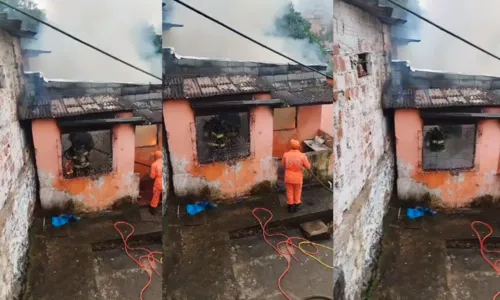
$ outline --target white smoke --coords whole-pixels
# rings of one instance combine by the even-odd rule
[[[193,12],[177,3],[173,3],[173,9],[168,21],[177,24],[183,24],[183,28],[174,28],[163,33],[163,47],[173,47],[178,54],[186,56],[207,57],[215,59],[229,59],[233,60],[280,63],[289,63],[290,61],[241,37],[225,28]],[[185,0],[185,2],[201,11],[268,46],[301,62],[311,64],[323,64],[319,56],[317,47],[304,40],[296,40],[289,38],[270,36],[269,32],[275,29],[275,21],[283,12],[290,0],[255,0],[251,1],[233,0]],[[333,1],[322,0],[318,2],[328,3],[330,7],[329,11],[333,11]],[[302,0],[294,0],[294,4],[301,4]]]
[[[412,68],[438,70],[447,72],[480,75],[487,75],[500,76],[500,61],[489,56],[453,37],[422,21],[420,29],[420,43],[411,44],[398,50],[398,55],[401,60],[409,60]],[[498,13],[500,9],[500,2],[485,0],[472,1],[468,0],[447,0],[431,1],[420,1],[425,7],[425,17],[477,45],[495,54],[500,57],[500,37],[496,30],[500,24]]]
[[[34,0],[40,7],[46,11],[47,17],[47,22],[127,62],[156,75],[161,78],[161,55],[154,55],[148,58],[144,58],[144,53],[154,54],[154,46],[145,36],[143,30],[144,26],[153,25],[157,33],[161,33],[161,26],[162,14],[160,1],[154,0],[128,1],[116,0]],[[53,51],[49,54],[43,54],[38,57],[30,58],[30,71],[40,71],[48,78],[55,78],[88,81],[101,81],[147,83],[157,83],[161,81],[110,58],[44,25],[40,25],[37,40],[27,43],[26,48]]]

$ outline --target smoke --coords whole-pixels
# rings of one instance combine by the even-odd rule
[[[155,31],[160,35],[162,17],[161,4],[155,0],[128,1],[116,0],[34,0],[45,10],[47,17],[47,22],[123,60],[149,72],[161,77],[162,54],[156,54],[150,34],[146,34],[148,26],[153,26]],[[147,83],[160,83],[161,81],[131,68],[96,51],[46,26],[40,25],[36,40],[26,42],[25,48],[53,51],[49,54],[44,54],[30,59],[29,63],[30,71],[41,71],[46,78],[88,81],[101,81]]]
[[[163,34],[163,47],[173,47],[178,54],[186,56],[206,57],[216,59],[228,59],[232,60],[277,63],[289,63],[290,61],[241,37],[217,24],[174,2],[168,21],[175,24],[183,24],[183,28],[173,28]],[[281,37],[284,33],[278,31],[278,36],[269,34],[272,32],[276,33],[275,21],[278,17],[282,16],[286,7],[290,0],[255,0],[251,1],[231,0],[184,0],[188,4],[268,46],[299,61],[309,64],[324,64],[323,58],[318,53],[319,47],[310,43],[306,40],[295,40],[291,38]],[[330,7],[329,11],[333,11],[333,1],[320,0],[329,3]],[[293,2],[302,2],[303,0]]]
[[[400,49],[398,54],[401,60],[409,60],[413,68],[439,70],[447,72],[480,75],[487,75],[500,76],[500,62],[455,38],[426,23],[422,22],[420,34],[421,42],[410,45]],[[498,12],[500,8],[500,2],[483,0],[472,1],[468,0],[440,0],[430,2],[426,9],[425,17],[445,28],[481,47],[495,54],[500,56],[500,34],[496,33],[496,29],[500,23]]]
[[[398,18],[406,20],[406,23],[403,25],[395,26],[391,27],[393,36],[400,37],[404,37],[412,39],[421,39],[421,30],[422,22],[419,18],[412,14],[398,7],[387,1],[384,1],[386,5],[395,8],[392,15],[394,18]],[[400,4],[418,14],[425,14],[425,8],[422,4],[422,0],[396,0],[396,2]]]

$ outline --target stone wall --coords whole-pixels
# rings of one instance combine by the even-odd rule
[[[31,222],[36,199],[36,181],[30,133],[28,127],[21,126],[18,120],[17,105],[23,83],[21,50],[19,40],[0,29],[0,102],[2,106],[0,114],[0,164],[0,269],[3,274],[0,278],[0,299],[10,300],[18,298],[20,292],[25,270],[28,245],[28,231]]]
[[[334,96],[336,100],[334,104],[334,223],[335,264],[342,269],[345,281],[345,295],[347,300],[358,300],[370,279],[382,233],[382,223],[394,184],[394,159],[391,141],[390,120],[387,120],[382,111],[382,94],[384,83],[389,79],[390,69],[390,39],[389,28],[367,13],[342,1],[334,1]],[[367,53],[368,76],[358,78],[356,67],[352,64],[360,53]]]

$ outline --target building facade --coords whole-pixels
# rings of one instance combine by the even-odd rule
[[[17,104],[21,98],[24,85],[22,52],[19,37],[32,37],[35,34],[21,30],[21,23],[16,20],[9,20],[6,14],[0,14],[0,66],[0,102],[2,106],[0,113],[0,138],[2,149],[0,153],[0,226],[0,265],[3,275],[0,279],[0,299],[12,300],[18,298],[22,288],[27,260],[28,239],[29,241],[28,231],[32,221],[32,217],[37,197],[37,188],[34,158],[30,133],[30,127],[20,123],[17,111]]]
[[[334,259],[337,270],[342,276],[334,276],[337,280],[346,284],[342,288],[347,300],[362,299],[363,290],[368,286],[376,259],[382,232],[382,223],[394,187],[394,154],[391,141],[390,118],[386,117],[382,108],[382,97],[386,83],[390,78],[390,56],[391,44],[389,23],[398,23],[397,19],[379,15],[375,4],[370,4],[365,1],[346,0],[334,2],[334,136]]]

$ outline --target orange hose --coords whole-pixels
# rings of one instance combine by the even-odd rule
[[[491,250],[487,249],[485,245],[486,241],[494,232],[492,227],[488,224],[484,222],[480,221],[475,221],[471,223],[471,227],[479,241],[480,246],[480,250],[482,258],[491,266],[492,266],[496,273],[500,275],[500,259],[494,261],[489,259],[486,254],[500,254],[500,250]],[[489,231],[483,238],[475,226],[479,224],[488,228]],[[492,300],[496,300],[500,295],[499,291],[493,298]]]
[[[270,246],[287,261],[287,266],[284,271],[278,279],[278,287],[283,296],[288,300],[292,300],[288,295],[282,288],[281,282],[290,269],[291,265],[291,261],[290,256],[298,262],[299,261],[291,249],[295,248],[300,251],[301,251],[298,245],[294,244],[293,240],[305,241],[309,242],[308,240],[300,237],[290,237],[284,234],[280,233],[275,233],[271,234],[267,232],[267,227],[268,223],[272,220],[273,216],[272,212],[265,208],[254,208],[252,213],[259,223],[262,230],[262,234],[264,239],[266,243]],[[257,211],[263,211],[269,213],[269,218],[263,223],[262,221],[256,214]],[[285,238],[285,240],[278,242],[275,246],[266,238],[276,236]],[[318,247],[313,244],[310,245],[316,249],[314,252],[308,252],[309,255],[317,255],[319,251]],[[280,250],[281,245],[286,244],[286,251]]]
[[[154,272],[161,277],[161,275],[155,267],[156,263],[162,263],[161,261],[154,257],[154,255],[162,255],[162,252],[155,251],[151,251],[145,248],[140,247],[136,248],[129,247],[129,238],[134,234],[135,230],[134,226],[127,222],[119,221],[114,224],[114,228],[117,230],[121,237],[124,244],[124,248],[127,255],[129,257],[144,271],[148,274],[149,278],[147,284],[143,288],[140,293],[140,300],[144,300],[143,295],[152,282],[153,271]],[[126,225],[131,228],[131,232],[124,236],[124,233],[119,229],[119,225]],[[148,254],[140,256],[137,260],[130,252],[138,250],[142,251]],[[147,264],[142,262],[146,258],[147,260]]]

